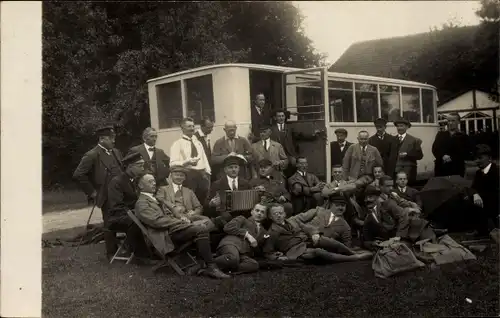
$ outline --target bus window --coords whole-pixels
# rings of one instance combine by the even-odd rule
[[[181,121],[183,117],[182,102],[181,81],[176,81],[159,85],[156,86],[157,101],[158,113],[159,127],[160,129],[171,128],[179,127]]]
[[[378,102],[376,85],[372,84],[356,83],[355,86],[356,108],[357,122],[373,122],[378,116]]]
[[[322,102],[322,98],[321,89],[316,87],[296,87],[296,93],[298,120],[308,120],[323,119],[323,115],[324,113],[321,106]]]
[[[345,82],[335,81],[329,80],[329,93],[330,115],[330,122],[354,122],[354,110],[353,99],[352,82]]]
[[[433,123],[435,122],[434,115],[434,110],[435,106],[434,99],[434,91],[429,89],[422,89],[422,102],[423,122],[426,123]]]
[[[208,117],[215,121],[214,101],[212,74],[191,78],[185,80],[187,113],[187,116],[192,117],[197,123],[204,117]]]
[[[380,85],[379,88],[380,92],[381,112],[381,117],[385,119],[390,122],[397,120],[400,116],[400,88],[397,86],[384,85]]]
[[[402,87],[402,101],[403,117],[411,122],[421,122],[420,113],[420,107],[419,88]]]

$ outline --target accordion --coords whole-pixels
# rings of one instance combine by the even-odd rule
[[[223,210],[231,212],[240,211],[245,211],[252,210],[256,204],[261,201],[260,191],[254,190],[242,190],[232,191],[226,190],[219,193],[221,200],[221,206]]]

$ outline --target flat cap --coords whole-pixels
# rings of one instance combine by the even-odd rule
[[[276,113],[282,112],[284,113],[286,118],[288,118],[290,115],[290,111],[289,111],[285,109],[276,109],[272,111],[272,116],[276,116],[278,114]]]
[[[375,187],[371,185],[368,185],[365,189],[365,193],[364,191],[365,196],[375,195],[378,196],[381,194],[381,191]]]
[[[144,161],[140,153],[136,152],[134,152],[127,154],[122,160],[122,164],[125,166],[141,161]]]
[[[260,131],[264,130],[271,129],[271,125],[267,123],[263,123],[259,125],[259,130],[262,130]]]
[[[114,126],[110,125],[107,126],[103,126],[97,129],[96,132],[96,133],[99,137],[104,136],[116,136]]]
[[[339,134],[339,133],[347,135],[348,133],[346,129],[342,128],[337,128],[334,132],[335,134]]]
[[[272,166],[272,162],[268,159],[263,159],[261,160],[260,160],[258,164],[260,168],[261,167],[265,167]]]
[[[170,167],[170,171],[171,173],[174,172],[178,172],[187,173],[187,169],[184,167],[180,165],[175,165]]]
[[[346,204],[347,202],[344,196],[345,195],[343,195],[339,193],[334,193],[329,197],[329,201],[333,203],[342,203]]]

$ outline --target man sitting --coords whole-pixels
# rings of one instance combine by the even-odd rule
[[[283,206],[274,203],[269,209],[269,216],[272,220],[272,224],[269,230],[269,237],[264,244],[263,251],[268,259],[281,261],[303,259],[320,259],[331,262],[354,261],[371,257],[371,253],[364,253],[349,255],[340,254],[345,251],[343,245],[333,239],[320,235],[320,230],[316,227],[305,223],[317,212],[313,210],[289,218],[287,219]]]
[[[381,177],[385,175],[384,169],[382,165],[377,164],[373,166],[372,172],[374,179],[374,181],[370,184],[373,186],[377,188],[379,187],[379,181]]]
[[[332,181],[324,186],[321,192],[321,194],[324,198],[328,198],[331,195],[335,193],[335,189],[341,186],[347,185],[348,183],[352,183],[352,182],[345,180],[344,177],[343,169],[341,165],[334,165],[332,168]]]
[[[416,203],[405,199],[400,197],[399,195],[395,193],[394,188],[394,183],[393,179],[389,176],[382,176],[379,181],[379,188],[381,192],[380,199],[382,201],[392,201],[402,208],[408,213],[416,213],[420,214],[421,210],[420,206]]]
[[[370,250],[375,249],[378,240],[383,241],[387,240],[393,237],[403,237],[407,235],[408,227],[409,225],[408,214],[392,200],[380,200],[381,191],[370,185],[365,189],[365,205],[368,211],[368,213],[364,221],[363,230],[363,246]]]
[[[205,226],[210,230],[214,229],[214,225],[210,219],[206,216],[202,215],[203,209],[201,204],[192,190],[182,185],[186,178],[186,169],[181,166],[177,165],[170,168],[170,176],[172,183],[165,186],[160,186],[155,197],[160,201],[160,203],[165,204],[166,208],[172,212],[177,218],[185,218],[193,223]]]
[[[407,186],[408,182],[408,178],[406,172],[401,171],[396,174],[396,182],[397,186],[394,192],[401,198],[409,201],[415,203],[414,207],[417,206],[421,209],[422,207],[422,202],[419,195],[419,191],[413,188]]]
[[[255,189],[263,192],[263,196],[265,196],[268,200],[272,201],[276,201],[284,206],[286,213],[291,216],[293,213],[293,207],[291,203],[290,204],[291,197],[285,186],[285,183],[282,176],[279,172],[274,170],[273,165],[271,161],[267,159],[262,159],[259,163],[259,177],[251,180],[250,182],[250,186]]]
[[[135,213],[141,222],[145,225],[154,246],[157,251],[165,255],[174,250],[174,244],[179,245],[188,242],[195,241],[198,252],[198,254],[206,264],[206,268],[202,271],[209,276],[222,279],[230,277],[219,270],[213,259],[208,231],[206,227],[194,224],[184,216],[180,218],[169,210],[165,210],[157,199],[153,195],[156,190],[156,183],[154,177],[149,174],[145,174],[139,181],[140,194],[135,206]]]
[[[267,206],[259,203],[252,209],[250,218],[239,216],[233,219],[224,226],[224,232],[228,234],[220,242],[217,249],[217,256],[215,260],[220,269],[234,271],[240,273],[245,273],[258,271],[259,265],[257,261],[252,258],[253,254],[258,254],[258,249],[267,237],[267,231],[263,228],[262,223],[266,218],[267,212]]]
[[[311,173],[307,173],[308,167],[307,157],[298,157],[296,163],[297,170],[288,180],[288,184],[292,194],[292,204],[294,208],[294,213],[296,214],[315,207],[323,205],[323,199],[321,196],[321,192],[325,184],[318,179],[318,177]]]

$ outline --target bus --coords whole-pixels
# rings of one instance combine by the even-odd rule
[[[257,94],[262,93],[266,96],[266,107],[273,109],[280,108],[288,110],[292,114],[287,122],[298,131],[309,132],[319,129],[326,131],[326,138],[311,142],[298,142],[299,153],[308,157],[310,171],[330,183],[331,173],[330,142],[336,140],[334,132],[336,128],[345,128],[348,132],[347,140],[356,143],[358,131],[366,130],[371,134],[375,133],[374,120],[379,117],[388,119],[387,132],[396,135],[396,129],[391,122],[403,116],[412,123],[409,133],[421,139],[424,158],[418,162],[417,178],[421,180],[429,178],[433,174],[434,162],[431,147],[435,136],[440,128],[437,119],[437,92],[434,86],[417,82],[395,79],[343,73],[329,72],[327,67],[321,67],[304,69],[256,64],[238,64],[234,63],[205,66],[175,73],[148,80],[149,107],[152,127],[158,130],[158,147],[162,148],[168,153],[172,143],[180,137],[180,122],[183,117],[192,117],[196,122],[207,116],[215,121],[214,129],[211,136],[212,144],[219,138],[224,136],[223,125],[228,120],[234,120],[238,126],[237,134],[246,138],[251,130],[251,108]]]

